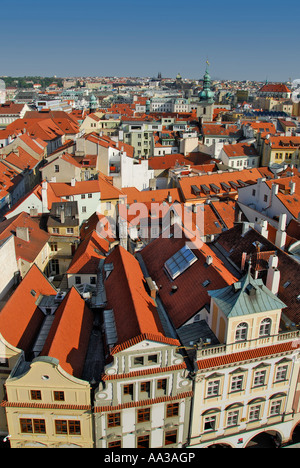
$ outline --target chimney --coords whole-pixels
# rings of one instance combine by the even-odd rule
[[[27,242],[31,241],[30,240],[29,233],[29,228],[27,227],[19,227],[19,225],[16,229],[16,237]]]
[[[43,181],[42,184],[42,192],[41,190],[42,198],[42,212],[44,213],[48,212],[48,207],[47,190],[48,186],[47,181]]]
[[[158,288],[156,284],[152,279],[151,277],[145,277],[146,281],[150,294],[151,297],[155,299],[157,294]]]
[[[293,195],[295,192],[296,185],[294,181],[293,183],[292,180],[289,184],[290,188],[290,195]]]
[[[60,216],[60,220],[61,224],[64,224],[65,222],[65,208],[63,204],[61,207]]]
[[[169,191],[168,194],[168,199],[167,197],[168,203],[171,203],[172,201],[172,197]]]
[[[280,272],[277,268],[273,267],[269,267],[267,275],[266,285],[269,290],[274,294],[277,295],[279,290],[280,280]]]
[[[209,255],[208,255],[206,259],[206,263],[208,266],[212,264],[213,262],[213,257]]]
[[[273,197],[277,195],[279,190],[279,185],[277,183],[273,183],[271,189],[271,200],[273,200]]]
[[[268,223],[266,220],[260,219],[259,219],[257,223],[256,222],[254,228],[264,237],[267,239],[268,239]]]
[[[281,214],[279,220],[278,226],[278,230],[276,231],[275,244],[277,247],[283,250],[285,249],[285,247],[287,235],[285,231],[286,227],[286,223],[287,215],[285,214]]]
[[[241,270],[244,271],[245,267],[246,260],[247,254],[246,252],[243,252],[242,256],[241,265]]]
[[[76,180],[77,179],[73,178],[71,180],[71,185],[73,188],[76,184]]]

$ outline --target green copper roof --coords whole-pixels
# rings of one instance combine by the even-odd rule
[[[230,286],[214,291],[208,291],[208,293],[214,300],[217,305],[228,318],[231,317],[241,316],[281,309],[287,307],[283,302],[266,287],[261,279],[254,280],[249,272],[239,281]]]

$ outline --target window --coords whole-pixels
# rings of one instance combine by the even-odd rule
[[[21,433],[41,433],[45,434],[46,432],[45,420],[41,419],[29,419],[21,418],[20,421],[20,425]]]
[[[173,430],[171,431],[167,431],[165,434],[165,445],[177,444],[177,430]]]
[[[157,390],[162,390],[166,391],[167,385],[167,379],[159,379],[157,382]]]
[[[107,415],[107,423],[108,427],[115,427],[120,426],[121,421],[120,418],[120,414],[119,412],[117,413],[112,413]]]
[[[88,198],[92,198],[92,194],[90,192],[88,195]]]
[[[106,209],[107,211],[111,210],[111,202],[106,202]]]
[[[142,393],[143,392],[148,392],[149,394],[150,390],[150,381],[146,381],[148,382],[142,382],[140,388]]]
[[[147,436],[141,436],[137,438],[137,448],[149,448],[150,443],[150,439],[149,435],[145,435]]]
[[[253,189],[252,192],[252,196],[255,196],[256,194],[256,190]]]
[[[124,385],[123,390],[123,394],[125,395],[129,395],[133,396],[133,384],[126,384],[128,385]]]
[[[76,285],[80,285],[81,283],[81,277],[79,276],[75,276],[75,283]]]
[[[278,415],[280,414],[281,410],[281,404],[282,404],[281,400],[276,400],[271,403],[270,414],[271,416]]]
[[[51,252],[57,252],[58,250],[58,244],[56,243],[52,243],[50,246]]]
[[[59,232],[59,228],[52,228],[52,233],[58,234]]]
[[[143,422],[150,421],[150,408],[141,408],[143,409],[139,409],[137,413],[137,421],[138,423]]]
[[[143,365],[144,363],[144,357],[142,356],[138,357],[135,357],[134,360],[134,365]]]
[[[90,277],[90,283],[91,285],[95,285],[96,283],[96,277]]]
[[[207,389],[207,397],[210,397],[219,395],[219,391],[220,381],[218,380],[214,380],[216,381],[212,381],[208,382]]]
[[[108,448],[121,448],[121,440],[115,440],[117,441],[109,442],[108,444]]]
[[[81,199],[85,199],[85,194],[81,194]]]
[[[55,420],[55,428],[56,434],[80,435],[81,433],[81,428],[80,421],[76,420]]]
[[[54,400],[57,401],[65,401],[64,391],[54,391]]]
[[[239,375],[241,376],[238,376],[232,377],[231,386],[231,392],[240,391],[242,390],[243,382],[243,376]]]
[[[167,405],[166,416],[167,418],[180,415],[179,414],[179,403],[175,403],[173,404],[169,404]]]
[[[216,426],[216,416],[209,416],[204,419],[204,431],[214,431]]]
[[[0,367],[9,367],[9,363],[7,358],[1,358],[0,356]]]
[[[57,173],[59,172],[59,165],[55,165],[54,168],[54,172]]]
[[[254,386],[263,386],[265,383],[266,371],[258,371],[255,373],[254,380]]]
[[[31,390],[31,399],[34,400],[42,400],[41,391],[39,390]]]
[[[73,234],[74,233],[74,229],[72,228],[67,228],[67,234]]]
[[[259,336],[269,336],[271,331],[271,323],[272,323],[271,319],[267,318],[261,322],[261,323],[259,331]]]
[[[268,195],[265,194],[264,197],[264,202],[267,203],[268,201]]]
[[[277,382],[283,381],[287,380],[287,373],[288,367],[287,365],[285,366],[280,366],[277,368],[275,380]]]
[[[149,355],[148,358],[148,362],[149,364],[153,364],[158,362],[158,356],[156,355]]]
[[[165,263],[165,267],[167,271],[170,275],[173,280],[181,274],[195,262],[196,262],[197,258],[193,252],[186,246],[185,246],[180,250],[168,260]]]
[[[237,326],[235,338],[236,341],[245,341],[247,338],[247,333],[248,327],[247,323],[243,322],[244,323],[241,323]]]
[[[227,426],[236,426],[238,423],[239,412],[240,411],[236,410],[228,413],[227,418]]]
[[[260,419],[260,413],[261,407],[260,405],[256,405],[251,407],[249,413],[249,421],[256,421]]]
[[[86,206],[82,206],[82,213],[86,213],[87,209],[86,211]]]

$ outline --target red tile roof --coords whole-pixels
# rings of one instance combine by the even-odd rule
[[[123,248],[118,245],[106,259],[106,263],[112,263],[114,268],[108,277],[105,282],[107,298],[107,307],[112,310],[113,308],[117,333],[117,341],[116,345],[122,345],[126,342],[142,335],[150,334],[152,338],[163,339],[164,333],[158,314],[154,300],[148,294],[145,287],[145,280],[139,264],[135,257]]]
[[[7,342],[16,347],[25,351],[29,351],[43,322],[45,316],[37,306],[40,295],[56,295],[57,291],[50,283],[44,275],[34,263],[15,291],[4,306],[0,313],[0,332]]]
[[[229,272],[223,263],[210,248],[207,244],[201,243],[201,248],[194,248],[193,252],[196,256],[198,260],[172,282],[164,267],[165,262],[181,249],[189,240],[188,234],[176,225],[174,229],[173,237],[170,238],[162,236],[154,240],[145,247],[140,253],[146,266],[150,276],[158,286],[158,293],[175,327],[178,328],[191,318],[206,305],[210,303],[209,290],[220,289],[236,282],[236,278]],[[205,265],[208,256],[212,257],[213,263],[209,266]],[[173,293],[172,286],[177,286],[177,290]],[[205,285],[206,280],[209,280],[209,284]]]
[[[170,396],[158,397],[154,399],[138,400],[140,401],[120,404],[115,406],[95,406],[94,411],[95,413],[111,411],[116,411],[128,408],[133,408],[143,406],[151,406],[155,404],[183,399],[191,398],[193,395],[193,390],[192,391],[180,393],[174,396]]]
[[[16,255],[17,260],[22,259],[30,263],[34,262],[37,256],[48,242],[51,235],[39,228],[38,222],[31,218],[29,214],[23,212],[0,223],[0,239],[4,239],[8,237],[12,234],[14,235]],[[16,233],[17,227],[21,227],[28,228],[29,232],[29,242],[18,237]]]
[[[91,332],[93,324],[93,314],[75,288],[73,287],[66,296],[61,304],[56,311],[54,320],[40,356],[49,356],[58,359],[61,367],[68,373],[78,378],[82,375]]]
[[[291,91],[286,85],[281,83],[282,84],[277,83],[279,84],[274,83],[276,84],[266,84],[262,86],[263,87],[259,89],[259,92],[274,93],[291,93]]]
[[[70,265],[67,271],[67,274],[97,274],[100,259],[105,257],[102,247],[98,241],[99,236],[97,235],[96,231],[94,231],[82,241],[76,251],[74,255]]]
[[[256,149],[253,144],[247,143],[239,143],[235,144],[223,145],[223,150],[229,158],[234,157],[246,157],[259,156],[259,155]]]
[[[119,199],[119,197],[124,197],[123,192],[101,177],[97,180],[81,181],[77,181],[73,187],[71,184],[63,183],[55,182],[57,183],[49,183],[54,193],[58,197],[64,197],[74,195],[84,194],[91,193],[101,193],[101,200],[110,199]]]
[[[179,181],[179,185],[184,201],[191,201],[198,200],[212,196],[236,196],[237,194],[237,189],[234,185],[231,186],[230,182],[240,184],[236,181],[240,180],[245,183],[250,182],[248,183],[256,182],[258,178],[261,178],[261,175],[257,168],[252,169],[248,169],[240,171],[214,173],[210,175],[206,175],[190,177],[184,177]],[[193,191],[192,186],[197,186],[200,190],[200,194],[195,194]],[[209,189],[207,195],[201,187],[206,185]],[[211,184],[219,188],[220,192],[217,194]],[[224,183],[231,187],[230,188],[229,193],[223,185]]]

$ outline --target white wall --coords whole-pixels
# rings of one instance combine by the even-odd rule
[[[4,266],[6,267],[1,269],[0,282],[0,301],[14,284],[14,273],[18,271],[18,267],[16,259],[15,247],[14,236],[10,236],[0,247],[0,265]]]

